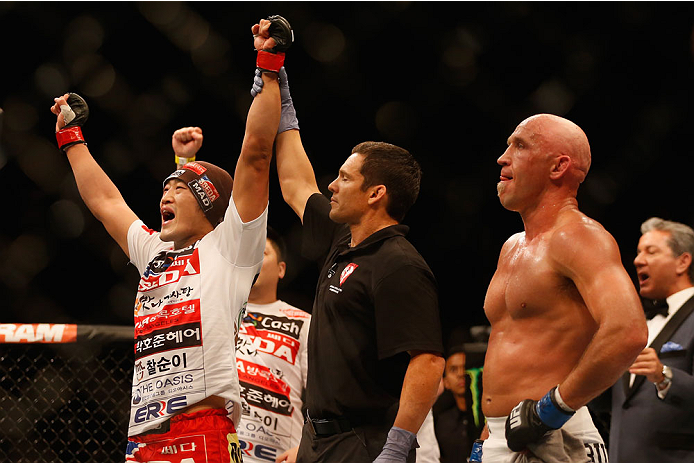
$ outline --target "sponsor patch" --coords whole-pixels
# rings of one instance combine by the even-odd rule
[[[199,179],[194,179],[187,184],[191,190],[196,198],[202,210],[205,212],[209,211],[212,207],[212,201],[208,196],[204,188],[198,180]]]
[[[155,314],[135,317],[135,327],[134,334],[136,338],[140,336],[148,334],[154,331],[175,326],[185,325],[194,322],[200,322],[199,298],[191,301],[175,304],[167,305]]]
[[[129,441],[126,453],[126,462],[145,462],[179,463],[210,462],[207,452],[206,433],[199,430],[200,434],[192,435],[187,435],[183,437],[158,439],[153,440],[151,436],[145,436],[146,443],[140,443]],[[235,460],[232,458],[223,461],[231,461],[235,463],[241,460]],[[226,440],[232,440],[228,436]]]
[[[329,284],[329,291],[330,291],[336,294],[340,294],[342,291],[342,289],[331,284],[330,286]]]
[[[281,379],[281,374],[277,375],[266,366],[246,361],[242,359],[237,359],[237,369],[240,380],[282,395],[289,399],[291,389],[289,385]]]
[[[288,396],[267,389],[244,381],[240,378],[240,395],[250,405],[272,412],[287,416],[291,416],[294,408],[291,403]]]
[[[243,320],[243,323],[253,325],[259,330],[269,330],[293,337],[295,339],[299,339],[300,331],[303,326],[304,322],[303,320],[294,320],[284,317],[273,316],[255,312],[249,312]]]
[[[180,169],[172,173],[168,178],[177,178],[184,174],[185,172],[184,170]]]
[[[73,324],[0,324],[0,343],[69,343],[76,342],[77,326]]]
[[[191,246],[178,251],[166,250],[162,251],[153,258],[148,265],[144,276],[148,276],[152,274],[158,274],[170,268],[185,267],[186,260],[192,259],[196,269],[199,273],[199,260],[197,256],[197,249]]]
[[[243,324],[240,331],[236,348],[240,352],[246,355],[255,356],[259,353],[265,353],[288,362],[293,365],[295,364],[299,349],[299,341],[291,337],[271,331],[262,330],[247,324]]]
[[[240,440],[240,448],[243,454],[256,460],[275,462],[278,453],[278,449],[267,445],[243,440]]]
[[[143,294],[136,300],[135,313],[136,321],[142,312],[147,311],[153,311],[157,309],[164,310],[167,306],[176,304],[177,303],[183,303],[189,299],[192,305],[197,299],[191,299],[192,295],[194,292],[194,287],[190,286],[187,286],[174,289],[170,292],[159,297],[151,296],[147,294]],[[177,315],[174,311],[172,314]]]
[[[199,179],[200,186],[201,185],[212,202],[218,199],[220,195],[219,194],[211,180],[206,176],[204,176]]]
[[[187,396],[180,396],[166,400],[156,401],[148,404],[135,410],[133,415],[134,423],[139,424],[154,419],[173,414],[177,411],[186,408],[188,405]]]
[[[349,263],[343,270],[340,277],[340,286],[344,285],[343,284],[346,280],[354,271],[358,266],[358,264],[353,263]]]
[[[186,276],[199,274],[200,270],[199,256],[197,250],[191,247],[180,251],[161,251],[148,265],[140,280],[138,290],[140,292],[146,292],[165,285],[178,282],[182,276]]]
[[[136,406],[142,403],[147,403],[158,397],[162,400],[165,395],[179,394],[183,391],[187,391],[191,392],[195,387],[193,383],[195,379],[193,372],[186,373],[167,375],[147,381],[139,383],[136,387],[133,387],[132,396],[132,404]]]
[[[182,353],[163,355],[158,358],[152,357],[144,362],[140,360],[135,363],[135,370],[138,383],[147,378],[162,374],[168,373],[172,371],[179,371],[188,368],[187,352],[182,352]]]
[[[186,164],[181,168],[190,170],[194,172],[198,175],[202,175],[207,169],[203,166],[200,164],[196,162],[190,162]]]
[[[282,307],[279,311],[290,317],[297,318],[301,318],[306,319],[310,318],[310,314],[302,310],[294,308]]]
[[[157,353],[169,350],[202,345],[202,336],[200,322],[195,322],[177,326],[161,330],[155,330],[148,334],[136,337],[134,347],[136,359]]]

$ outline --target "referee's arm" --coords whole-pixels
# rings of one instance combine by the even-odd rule
[[[305,151],[302,143],[299,130],[288,130],[277,135],[276,144],[276,156],[277,170],[281,189],[284,200],[295,212],[302,221],[306,204],[310,196],[320,191],[317,185],[313,168]]]
[[[404,380],[400,398],[399,407],[394,426],[417,434],[429,411],[435,402],[440,381],[442,377],[445,365],[445,360],[440,353],[417,351],[409,351],[411,356]]]

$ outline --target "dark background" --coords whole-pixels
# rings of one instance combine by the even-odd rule
[[[174,169],[170,138],[175,129],[193,124],[203,128],[205,140],[198,157],[233,171],[241,144],[255,63],[250,27],[268,14],[283,14],[294,26],[296,41],[287,54],[286,66],[305,144],[323,191],[355,144],[365,140],[384,140],[410,149],[425,170],[420,198],[404,222],[412,227],[409,237],[431,266],[439,283],[441,312],[446,336],[456,326],[486,324],[482,302],[504,240],[523,227],[519,216],[502,208],[495,194],[500,167],[495,162],[505,149],[507,138],[521,120],[540,111],[562,115],[582,126],[590,141],[593,155],[592,170],[579,192],[580,209],[603,224],[619,243],[625,267],[634,278],[633,263],[641,222],[653,215],[694,225],[691,203],[692,88],[693,78],[692,32],[694,9],[691,3],[455,2],[312,2],[68,3],[1,2],[0,7],[0,38],[3,50],[0,104],[4,111],[0,157],[0,322],[72,322],[92,324],[130,324],[138,273],[80,200],[67,160],[55,147],[52,98],[69,90],[82,94],[90,104],[90,118],[83,130],[93,155],[113,180],[134,212],[153,228],[158,228],[161,181]],[[285,235],[292,250],[280,297],[310,311],[316,277],[316,267],[298,257],[300,222],[282,200],[274,172],[271,181],[270,225]]]

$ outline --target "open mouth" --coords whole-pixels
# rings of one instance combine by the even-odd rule
[[[165,211],[162,211],[162,219],[163,223],[167,223],[169,222],[175,218],[175,214],[171,211],[167,210],[163,210]]]
[[[638,277],[639,284],[642,284],[647,281],[650,277],[647,273],[640,273],[639,272]]]

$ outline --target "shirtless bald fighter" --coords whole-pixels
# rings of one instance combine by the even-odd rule
[[[482,462],[511,462],[515,452],[535,450],[547,440],[552,429],[562,428],[583,442],[588,458],[598,462],[597,451],[607,462],[603,443],[584,405],[612,385],[623,374],[646,344],[647,332],[644,315],[635,288],[623,266],[616,241],[602,226],[579,211],[576,196],[579,185],[585,178],[591,163],[590,147],[586,136],[576,124],[556,116],[541,113],[524,120],[509,137],[507,149],[497,162],[501,167],[498,195],[504,208],[520,213],[525,230],[510,237],[502,248],[497,269],[490,283],[485,301],[485,312],[491,324],[491,332],[484,367],[483,392],[483,411],[488,420],[489,435],[482,448]]]

